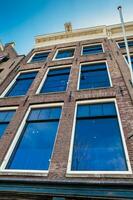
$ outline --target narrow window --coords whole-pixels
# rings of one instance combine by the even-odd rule
[[[131,60],[132,68],[133,70],[133,55],[131,55],[130,58]],[[128,61],[127,56],[125,56],[125,57],[128,63]]]
[[[95,64],[82,65],[81,67],[81,71],[80,82],[79,89],[93,89],[97,88],[108,87],[110,86],[110,82],[107,69],[106,63],[93,63]]]
[[[34,72],[30,72],[22,73],[16,78],[15,82],[11,88],[9,90],[5,96],[7,97],[10,96],[12,97],[13,96],[25,95],[30,87],[33,81],[36,76],[37,72],[35,70]]]
[[[0,110],[0,138],[1,138],[6,129],[12,118],[15,113],[15,110]]]
[[[69,77],[70,71],[70,67],[66,68],[50,69],[47,76],[47,77],[44,83],[40,92],[41,93],[55,92],[59,92],[64,91],[66,90],[67,84]]]
[[[125,42],[118,42],[119,48],[125,48]],[[128,40],[128,45],[129,47],[133,47],[133,40],[129,41]]]
[[[103,53],[103,49],[101,44],[97,45],[93,45],[85,46],[83,48],[83,55],[89,55],[94,54]]]
[[[67,49],[63,50],[58,50],[57,54],[55,58],[55,59],[59,59],[70,58],[74,56],[74,53],[75,49]]]
[[[77,111],[76,122],[74,142],[73,149],[72,161],[71,170],[74,171],[127,171],[127,167],[125,155],[122,141],[121,137],[121,133],[117,116],[115,105],[112,101],[108,103],[98,103],[94,104],[78,105]]]
[[[57,132],[60,117],[61,111],[61,107],[57,106],[59,107],[49,107],[32,109],[25,123],[25,125],[15,149],[13,152],[11,157],[6,167],[6,169],[28,170],[48,170],[52,152],[56,134]]]
[[[35,62],[46,61],[48,56],[50,52],[44,52],[40,53],[36,53],[32,58],[30,62]]]

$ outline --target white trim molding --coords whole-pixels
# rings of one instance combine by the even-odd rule
[[[32,176],[47,176],[50,168],[51,162],[50,162],[48,170],[28,170],[6,169],[6,167],[14,150],[21,135],[25,126],[27,117],[28,117],[31,110],[31,109],[36,108],[53,107],[61,106],[60,107],[62,108],[64,104],[62,103],[51,103],[47,104],[40,104],[28,106],[30,107],[28,109],[17,132],[5,157],[0,168],[0,174],[4,174],[17,175],[28,175],[32,174]],[[58,133],[58,131],[60,124],[60,120],[62,116],[62,109],[61,111],[61,115],[60,117],[58,126],[56,134],[54,143],[53,148],[51,155],[51,159],[52,157]]]
[[[79,177],[87,177],[88,175],[92,175],[92,174],[96,175],[100,175],[100,174],[104,175],[105,174],[110,175],[115,174],[119,175],[120,174],[126,175],[127,174],[132,174],[132,171],[129,158],[126,144],[123,130],[121,122],[120,115],[119,113],[116,99],[112,98],[110,99],[104,99],[81,101],[76,102],[76,106],[75,109],[73,125],[71,139],[70,147],[69,152],[69,156],[68,160],[67,171],[66,176]],[[73,149],[75,133],[76,123],[77,109],[78,105],[90,104],[99,103],[106,103],[109,102],[114,102],[116,110],[118,121],[120,129],[121,136],[124,152],[128,170],[126,171],[76,171],[71,170],[72,158],[73,153]]]

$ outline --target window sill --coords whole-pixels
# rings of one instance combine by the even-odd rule
[[[81,178],[81,177],[84,178],[105,178],[103,177],[108,178],[130,178],[128,177],[133,178],[132,173],[132,171],[103,171],[105,172],[101,171],[81,171],[83,172],[79,171],[69,171],[66,173],[66,177]]]
[[[37,93],[34,95],[47,95],[60,94],[60,93],[63,94],[64,93],[65,95],[66,91],[61,91],[59,92],[53,92],[41,93]]]
[[[9,175],[14,176],[14,175],[21,176],[42,176],[40,177],[44,176],[48,176],[48,172],[50,171],[46,170],[0,170],[0,175],[3,175],[1,176],[5,175]]]
[[[94,88],[82,89],[78,89],[76,90],[80,92],[81,91],[88,91],[91,90],[89,91],[96,90],[100,90],[105,89],[103,90],[113,88],[113,86],[109,86],[107,87],[102,87]]]
[[[20,95],[18,96],[1,96],[0,99],[5,98],[3,99],[12,98],[19,98],[27,96],[25,95]]]

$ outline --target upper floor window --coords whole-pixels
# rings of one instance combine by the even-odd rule
[[[74,141],[72,141],[73,145],[73,152],[71,154],[72,158],[71,159],[71,166],[69,166],[69,171],[76,171],[79,173],[83,171],[84,173],[88,171],[89,172],[103,173],[118,172],[125,172],[129,171],[130,167],[129,162],[127,165],[127,160],[124,148],[124,139],[122,139],[122,132],[118,118],[116,108],[114,102],[99,102],[101,103],[95,102],[97,103],[81,104],[78,105],[77,110],[74,134]]]
[[[119,48],[125,48],[125,42],[118,42]],[[133,47],[133,40],[129,40],[128,42],[128,46],[131,47]]]
[[[21,136],[15,141],[16,145],[12,154],[5,168],[9,170],[42,170],[47,171],[49,167],[51,157],[55,140],[56,135],[58,128],[59,121],[61,113],[61,106],[58,105],[54,107],[40,107],[32,108],[27,118],[24,122],[25,124],[22,131],[20,131],[19,135]]]
[[[132,67],[133,70],[133,55],[130,55],[130,56]],[[127,63],[128,61],[127,56],[125,56]]]
[[[48,56],[50,52],[39,52],[41,53],[37,53],[33,54],[33,55],[28,62],[31,62],[29,63],[34,62],[46,61]]]
[[[45,79],[42,81],[40,93],[57,92],[66,91],[68,81],[70,72],[70,67],[66,67],[64,68],[60,68],[50,69],[47,74],[46,81]]]
[[[93,45],[83,46],[82,55],[89,55],[94,54],[103,53],[103,49],[102,44],[96,44],[98,45]]]
[[[10,97],[15,96],[25,95],[30,87],[38,72],[36,71],[32,71],[30,72],[20,73],[11,83],[7,89],[8,90],[3,93],[7,92],[6,93],[5,96],[7,97],[12,96]]]
[[[81,66],[81,72],[80,76],[79,89],[91,89],[100,88],[109,87],[111,85],[111,81],[109,76],[109,72],[107,68],[107,66],[105,62],[101,63],[97,63],[87,64]]]
[[[73,48],[69,48],[71,49],[64,49],[58,50],[56,54],[54,59],[64,59],[71,58],[75,55],[74,54],[75,49]]]
[[[7,127],[15,113],[15,109],[13,110],[0,110],[0,139],[1,137],[5,131]]]

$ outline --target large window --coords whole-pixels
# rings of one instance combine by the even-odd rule
[[[59,106],[54,107],[50,107],[32,108],[25,122],[23,129],[14,149],[14,150],[10,158],[6,167],[6,169],[11,170],[48,170],[55,139],[58,128],[59,121],[61,113],[61,106],[57,105]]]
[[[35,62],[46,61],[48,56],[50,52],[41,52],[39,53],[35,53],[31,58],[29,61],[30,62]]]
[[[40,93],[56,92],[58,92],[65,91],[67,86],[68,81],[70,72],[70,67],[66,67],[68,68],[59,68],[51,69],[49,70],[45,81],[41,89]]]
[[[103,49],[101,44],[96,44],[98,45],[93,45],[83,46],[82,56],[83,55],[89,55],[94,54],[103,53]]]
[[[73,48],[74,49],[70,48],[72,49],[64,49],[58,50],[55,56],[55,59],[62,59],[71,58],[75,55],[74,54],[75,49]]]
[[[131,62],[132,66],[132,71],[133,69],[133,55],[130,55]],[[128,61],[127,56],[125,56],[127,63]]]
[[[101,173],[106,172],[117,171],[124,172],[128,171],[127,160],[125,153],[121,134],[122,132],[119,122],[116,109],[114,102],[110,102],[104,103],[100,102],[102,103],[80,104],[78,105],[77,109],[75,129],[73,145],[73,149],[71,161],[71,165],[70,170],[73,171],[84,171],[84,172],[88,171],[88,173],[92,171],[101,171]]]
[[[118,42],[119,48],[125,48],[125,42]],[[129,47],[133,47],[133,40],[129,40],[131,41],[128,41],[128,45]]]
[[[80,76],[79,89],[91,89],[100,88],[109,87],[111,85],[110,81],[111,83],[109,76],[109,72],[107,68],[107,66],[105,62],[101,63],[97,63],[87,64],[81,66],[81,72]]]
[[[18,76],[17,77],[13,82],[15,83],[12,84],[11,82],[12,87],[11,85],[11,88],[9,84],[9,89],[7,93],[5,95],[6,97],[11,96],[11,97],[14,96],[25,95],[30,87],[32,83],[36,76],[37,72],[38,71],[31,71],[33,72],[28,72],[22,73]]]
[[[12,118],[15,113],[15,109],[13,110],[0,110],[0,138],[1,138],[6,129]]]

